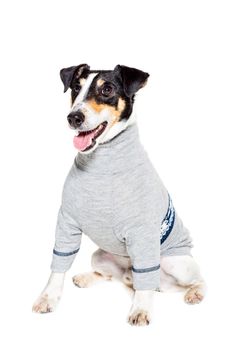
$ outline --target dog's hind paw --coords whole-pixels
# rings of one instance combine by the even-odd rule
[[[87,273],[75,275],[72,279],[74,284],[78,287],[81,288],[86,288],[92,285],[94,281],[95,278],[94,273],[90,272],[92,273]]]
[[[34,304],[32,308],[32,311],[36,313],[48,313],[54,311],[55,308],[59,300],[59,298],[49,298],[48,294],[43,294],[45,295],[41,295]]]
[[[199,303],[203,300],[204,296],[204,294],[201,287],[199,286],[196,286],[189,288],[184,297],[185,302],[189,304],[195,304]]]
[[[128,323],[131,325],[141,326],[145,326],[150,324],[150,320],[149,313],[147,311],[138,309],[133,312],[128,317]]]
[[[111,276],[103,276],[102,274],[95,272],[88,272],[90,273],[86,273],[75,275],[73,278],[73,282],[77,287],[82,288],[86,288],[91,286],[97,282],[107,280],[111,280]]]

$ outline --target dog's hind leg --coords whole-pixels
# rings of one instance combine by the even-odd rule
[[[92,255],[92,265],[93,271],[76,275],[72,278],[75,285],[82,288],[89,287],[94,284],[101,281],[107,281],[113,278],[117,279],[122,280],[127,284],[126,282],[129,278],[126,272],[128,271],[129,265],[129,260],[127,257],[123,257],[111,254],[99,249]]]
[[[173,277],[178,285],[188,288],[184,297],[185,302],[189,304],[193,304],[200,303],[204,297],[206,288],[205,283],[200,273],[199,267],[193,258],[193,257],[186,255],[182,256],[165,256],[161,258],[161,269],[167,274]]]

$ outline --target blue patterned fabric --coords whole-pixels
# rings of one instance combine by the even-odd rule
[[[165,241],[171,232],[174,225],[175,217],[175,212],[171,198],[169,197],[169,203],[168,210],[164,219],[161,226],[160,239],[161,244]]]

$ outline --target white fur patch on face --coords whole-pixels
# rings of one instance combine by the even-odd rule
[[[72,111],[74,111],[80,108],[80,104],[81,106],[89,90],[91,84],[93,80],[97,74],[98,73],[91,73],[87,78],[80,91],[73,104]]]
[[[109,130],[105,132],[107,133],[103,133],[103,137],[101,139],[99,143],[104,143],[110,140],[128,127],[128,126],[133,124],[136,123],[136,114],[131,114],[131,115],[127,120],[123,120],[116,123],[111,127],[110,126]]]

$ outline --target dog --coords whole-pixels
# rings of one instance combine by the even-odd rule
[[[93,272],[75,275],[72,280],[76,286],[83,288],[88,287],[99,281],[119,279],[135,293],[127,321],[132,325],[144,326],[150,324],[152,302],[155,291],[164,291],[167,287],[176,286],[186,289],[185,302],[192,304],[200,303],[205,293],[205,283],[200,273],[200,269],[191,254],[192,242],[189,233],[176,213],[170,196],[147,156],[140,142],[136,120],[133,108],[136,93],[146,85],[149,75],[141,70],[121,65],[117,65],[113,70],[91,70],[87,63],[60,70],[60,76],[64,86],[64,92],[71,89],[71,110],[67,118],[70,128],[75,131],[74,144],[78,152],[64,185],[62,200],[58,215],[55,242],[51,267],[52,272],[45,288],[33,306],[33,311],[39,313],[50,312],[54,310],[61,296],[66,272],[70,267],[80,247],[82,233],[88,236],[100,247],[92,256]]]

